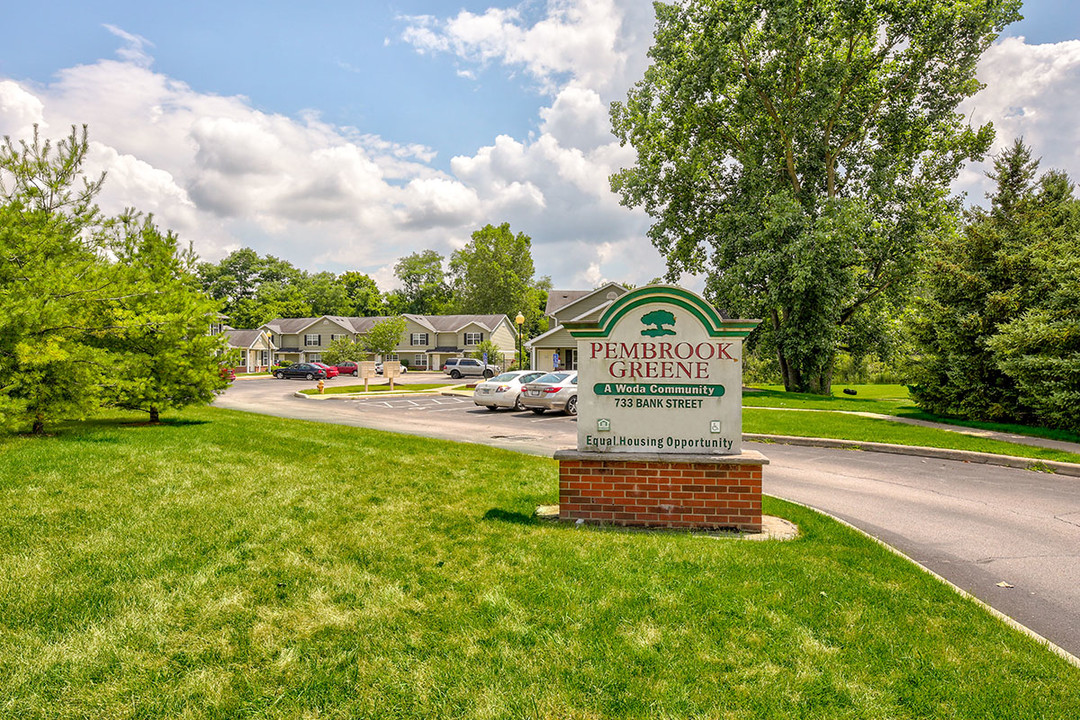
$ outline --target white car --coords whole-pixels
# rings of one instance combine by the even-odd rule
[[[520,395],[523,385],[544,375],[543,371],[525,370],[517,370],[504,373],[478,384],[474,391],[474,403],[493,411],[499,408],[511,408],[517,410],[524,409],[520,401]]]
[[[376,362],[375,369],[376,374],[381,375],[383,374],[383,362]],[[408,370],[407,366],[401,363],[399,373],[402,374],[407,374]]]

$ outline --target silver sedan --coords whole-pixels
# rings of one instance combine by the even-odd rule
[[[578,375],[576,371],[558,371],[544,375],[525,385],[520,397],[520,401],[523,407],[531,410],[537,414],[541,414],[548,410],[556,411],[561,410],[569,415],[577,415],[577,381]]]
[[[518,410],[524,409],[520,402],[520,395],[523,385],[544,375],[543,371],[519,370],[504,373],[478,384],[475,388],[473,398],[476,405],[486,407],[493,411],[499,408],[512,408]]]

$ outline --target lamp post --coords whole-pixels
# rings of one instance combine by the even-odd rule
[[[266,354],[267,364],[266,368],[269,373],[273,364],[272,361],[272,335],[268,332],[264,331],[263,336],[266,343]]]
[[[524,369],[522,366],[524,365],[523,358],[523,325],[525,321],[523,314],[519,312],[516,317],[515,320],[518,330],[518,359],[519,369]]]

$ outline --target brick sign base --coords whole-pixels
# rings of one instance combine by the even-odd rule
[[[560,466],[559,519],[623,526],[694,529],[736,529],[746,532],[760,532],[762,527],[761,512],[762,467],[769,462],[762,454],[750,451],[728,456],[582,452],[577,450],[561,450],[554,455]]]

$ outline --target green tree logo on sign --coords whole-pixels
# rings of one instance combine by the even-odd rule
[[[676,334],[674,330],[662,326],[675,324],[675,318],[672,313],[664,310],[655,310],[641,317],[643,324],[655,326],[641,330],[641,334],[645,336],[654,337]]]

